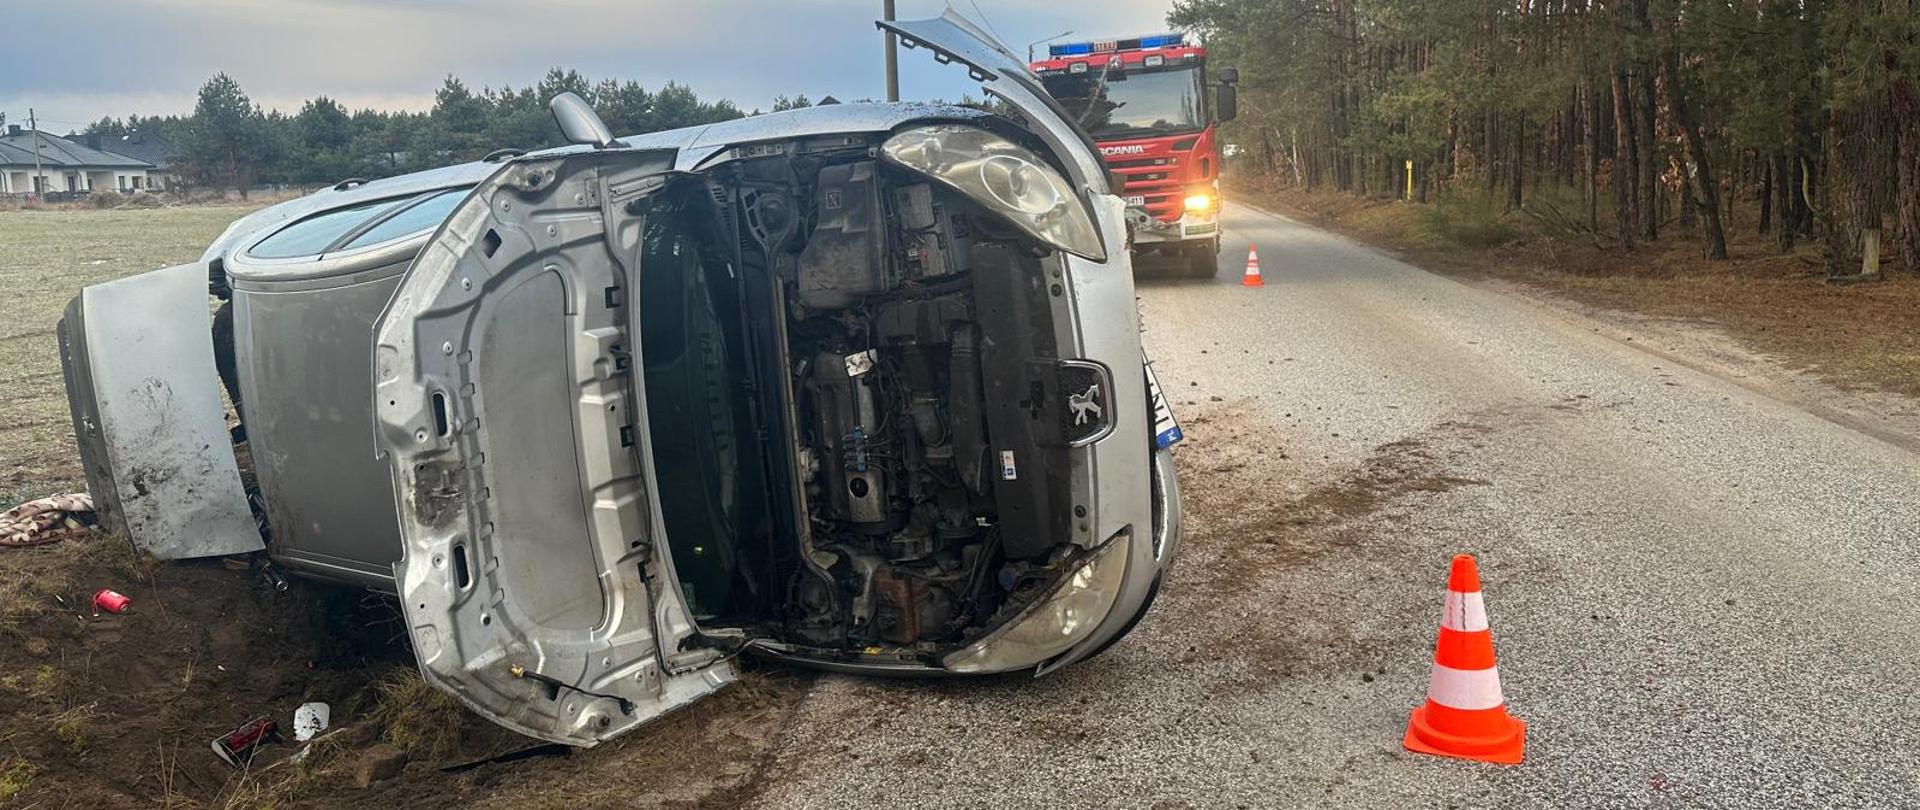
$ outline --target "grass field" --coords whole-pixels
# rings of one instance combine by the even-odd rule
[[[0,500],[9,502],[54,491],[81,489],[54,330],[68,300],[88,285],[195,259],[232,221],[253,210],[253,206],[192,206],[173,208],[110,211],[66,210],[0,212],[0,288],[7,291],[0,299]]]

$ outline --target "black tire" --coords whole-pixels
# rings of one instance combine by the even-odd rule
[[[1218,270],[1218,242],[1210,242],[1199,246],[1186,248],[1182,253],[1182,257],[1184,275],[1189,278],[1210,279],[1216,277]]]

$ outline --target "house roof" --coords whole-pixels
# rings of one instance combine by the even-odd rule
[[[85,140],[84,145],[99,150],[140,160],[159,168],[169,168],[176,160],[180,151],[173,143],[156,135],[142,132],[135,132],[124,135],[100,135],[97,144],[91,140]]]
[[[39,131],[38,160],[43,167],[65,169],[92,168],[152,168],[154,164],[138,158],[90,148],[66,139]],[[15,135],[10,128],[6,134],[0,134],[0,166],[19,168],[32,168],[36,163],[34,131],[24,130]]]

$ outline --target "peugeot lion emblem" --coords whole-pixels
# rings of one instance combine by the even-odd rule
[[[1098,401],[1101,393],[1101,386],[1097,383],[1090,386],[1080,394],[1070,394],[1068,398],[1068,404],[1070,411],[1074,418],[1074,425],[1085,425],[1090,416],[1097,418],[1103,416],[1103,410]]]

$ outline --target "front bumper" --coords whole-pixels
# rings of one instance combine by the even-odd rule
[[[1153,217],[1144,208],[1128,208],[1127,217],[1134,246],[1155,246],[1168,243],[1191,242],[1216,239],[1220,232],[1217,212],[1187,212],[1178,220],[1170,222]]]
[[[912,677],[971,677],[1029,670],[1040,676],[1069,664],[1098,654],[1130,632],[1149,609],[1163,577],[1176,554],[1183,536],[1183,520],[1178,483],[1170,451],[1162,449],[1153,453],[1153,510],[1150,534],[1133,534],[1115,539],[1129,544],[1125,551],[1128,563],[1123,582],[1117,589],[1095,631],[1078,640],[1071,649],[1048,660],[1027,661],[991,669],[968,669],[945,666],[892,651],[864,655],[824,654],[777,642],[759,641],[747,647],[746,652],[757,657],[826,671],[873,676]],[[989,636],[1005,631],[1012,623]]]

